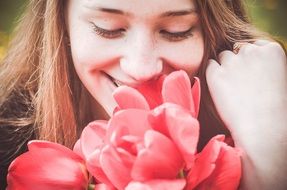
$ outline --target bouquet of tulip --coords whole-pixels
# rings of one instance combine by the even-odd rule
[[[197,152],[197,146],[199,138],[199,123],[197,119],[199,110],[200,92],[200,83],[196,77],[192,89],[190,80],[184,71],[176,71],[166,76],[162,76],[159,80],[147,83],[135,89],[127,86],[118,87],[114,93],[114,97],[118,105],[109,121],[98,120],[90,123],[83,131],[81,137],[77,142],[72,150],[55,143],[35,140],[28,143],[29,151],[23,154],[10,164],[8,178],[8,190],[16,190],[20,189],[39,190],[66,190],[70,189],[79,190],[91,189],[98,190],[190,190],[212,189],[233,190],[238,188],[241,175],[240,151],[224,143],[224,135],[215,136],[206,145],[201,152]]]

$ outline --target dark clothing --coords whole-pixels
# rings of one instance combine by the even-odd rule
[[[27,151],[27,142],[32,139],[33,139],[33,134],[31,134],[31,126],[22,127],[0,126],[0,190],[5,190],[7,183],[6,179],[7,175],[7,171],[10,164],[16,157],[23,153]]]
[[[1,121],[4,120],[0,124],[0,190],[4,190],[7,186],[7,182],[6,180],[8,168],[11,162],[17,157],[21,154],[27,151],[27,142],[35,138],[34,135],[33,128],[32,124],[28,124],[24,126],[13,126],[6,124],[5,120],[15,120],[19,119],[19,121],[24,118],[31,118],[31,115],[33,115],[33,110],[34,110],[32,106],[27,106],[27,102],[32,102],[28,100],[30,96],[28,92],[16,93],[12,92],[7,101],[2,104],[0,108],[0,115]]]

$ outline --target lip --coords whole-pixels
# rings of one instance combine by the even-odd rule
[[[102,72],[113,84],[117,87],[124,85],[125,84],[120,81],[114,78],[105,72]]]
[[[115,78],[105,72],[103,72],[104,76],[105,74],[109,80],[117,87],[124,86],[122,85],[133,87],[135,87],[141,84],[139,83],[127,81],[123,81]]]

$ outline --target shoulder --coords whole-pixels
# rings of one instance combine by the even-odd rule
[[[0,164],[1,166],[5,165],[9,163],[16,157],[21,153],[25,151],[27,142],[33,138],[34,134],[34,130],[32,118],[33,111],[26,102],[27,102],[23,96],[12,94],[5,102],[0,105]]]
[[[29,113],[29,107],[22,102],[20,97],[11,97],[10,99],[2,104],[0,108],[0,165],[6,165],[12,160],[20,153],[24,151],[26,147],[26,143],[33,137],[33,125],[31,119],[31,113]]]
[[[27,151],[27,142],[35,137],[34,136],[34,135],[31,129],[29,129],[33,126],[18,127],[14,126],[0,126],[0,185],[1,187],[6,186],[6,179],[8,168],[11,162],[17,157],[23,153]]]
[[[12,161],[15,157],[24,152],[27,150],[27,142],[32,139],[33,139],[33,130],[29,129],[33,126],[15,127],[17,126],[0,126],[0,165],[5,165]]]
[[[6,179],[8,168],[11,162],[17,157],[21,154],[27,151],[27,142],[34,138],[33,125],[28,122],[24,122],[30,115],[28,106],[24,104],[24,98],[14,96],[10,96],[7,101],[3,102],[0,108],[0,187],[6,187]]]

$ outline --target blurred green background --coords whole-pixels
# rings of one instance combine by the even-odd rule
[[[284,43],[285,47],[287,47],[287,0],[245,0],[246,4],[248,8],[248,12],[253,22],[256,26],[262,30],[267,32],[273,35]],[[8,43],[11,37],[11,33],[13,28],[16,24],[19,17],[24,8],[24,4],[27,3],[27,0],[0,0],[0,61],[4,55],[6,51]]]

